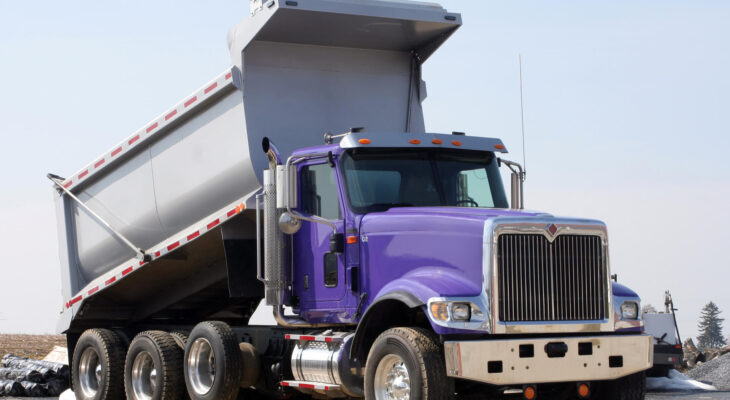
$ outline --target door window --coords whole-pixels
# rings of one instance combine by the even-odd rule
[[[326,164],[319,164],[305,166],[301,168],[300,176],[301,198],[301,207],[300,211],[305,214],[318,216],[330,220],[341,219],[341,215],[337,185],[333,168]]]

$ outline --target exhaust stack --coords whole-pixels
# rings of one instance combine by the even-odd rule
[[[264,271],[265,297],[267,305],[278,306],[284,304],[284,298],[285,291],[290,282],[288,269],[284,268],[285,246],[283,234],[278,228],[278,222],[281,212],[277,209],[276,198],[276,167],[282,163],[280,154],[277,148],[266,136],[261,143],[268,160],[269,168],[263,172],[263,193],[264,199],[263,203],[264,213]]]

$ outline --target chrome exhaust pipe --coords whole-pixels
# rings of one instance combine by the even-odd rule
[[[276,206],[276,167],[281,164],[281,157],[277,148],[267,137],[262,140],[262,146],[269,163],[269,169],[263,172],[263,197],[264,219],[263,235],[264,239],[264,280],[266,305],[278,306],[284,303],[284,295],[290,281],[288,277],[288,268],[284,268],[285,249],[283,233],[278,228],[280,213]]]

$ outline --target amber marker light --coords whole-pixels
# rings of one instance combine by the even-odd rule
[[[415,145],[417,145],[421,143],[421,141],[417,139],[412,139],[408,142]]]
[[[370,144],[371,142],[371,140],[369,139],[362,138],[364,139],[359,139],[358,142],[360,144],[365,144],[363,145]]]
[[[450,142],[453,144],[451,145],[457,146],[461,146],[462,144],[462,142],[454,140],[455,141]]]
[[[439,145],[443,143],[443,141],[439,139],[434,139],[433,138],[432,143],[435,144]]]
[[[347,239],[347,243],[349,244],[353,244],[357,243],[357,236],[348,236]]]
[[[578,387],[578,394],[581,399],[586,399],[589,397],[590,393],[590,388],[587,384],[583,383],[581,383]]]
[[[524,398],[528,400],[532,400],[536,398],[537,393],[534,387],[533,386],[529,386],[525,388],[523,392]]]
[[[504,150],[505,148],[505,146],[501,144],[497,144],[493,147],[495,147],[495,149]]]

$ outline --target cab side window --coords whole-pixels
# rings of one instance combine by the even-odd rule
[[[313,165],[303,166],[300,171],[300,188],[301,195],[300,210],[303,214],[319,216],[323,218],[332,220],[341,218],[341,215],[337,185],[333,168],[326,164]]]

